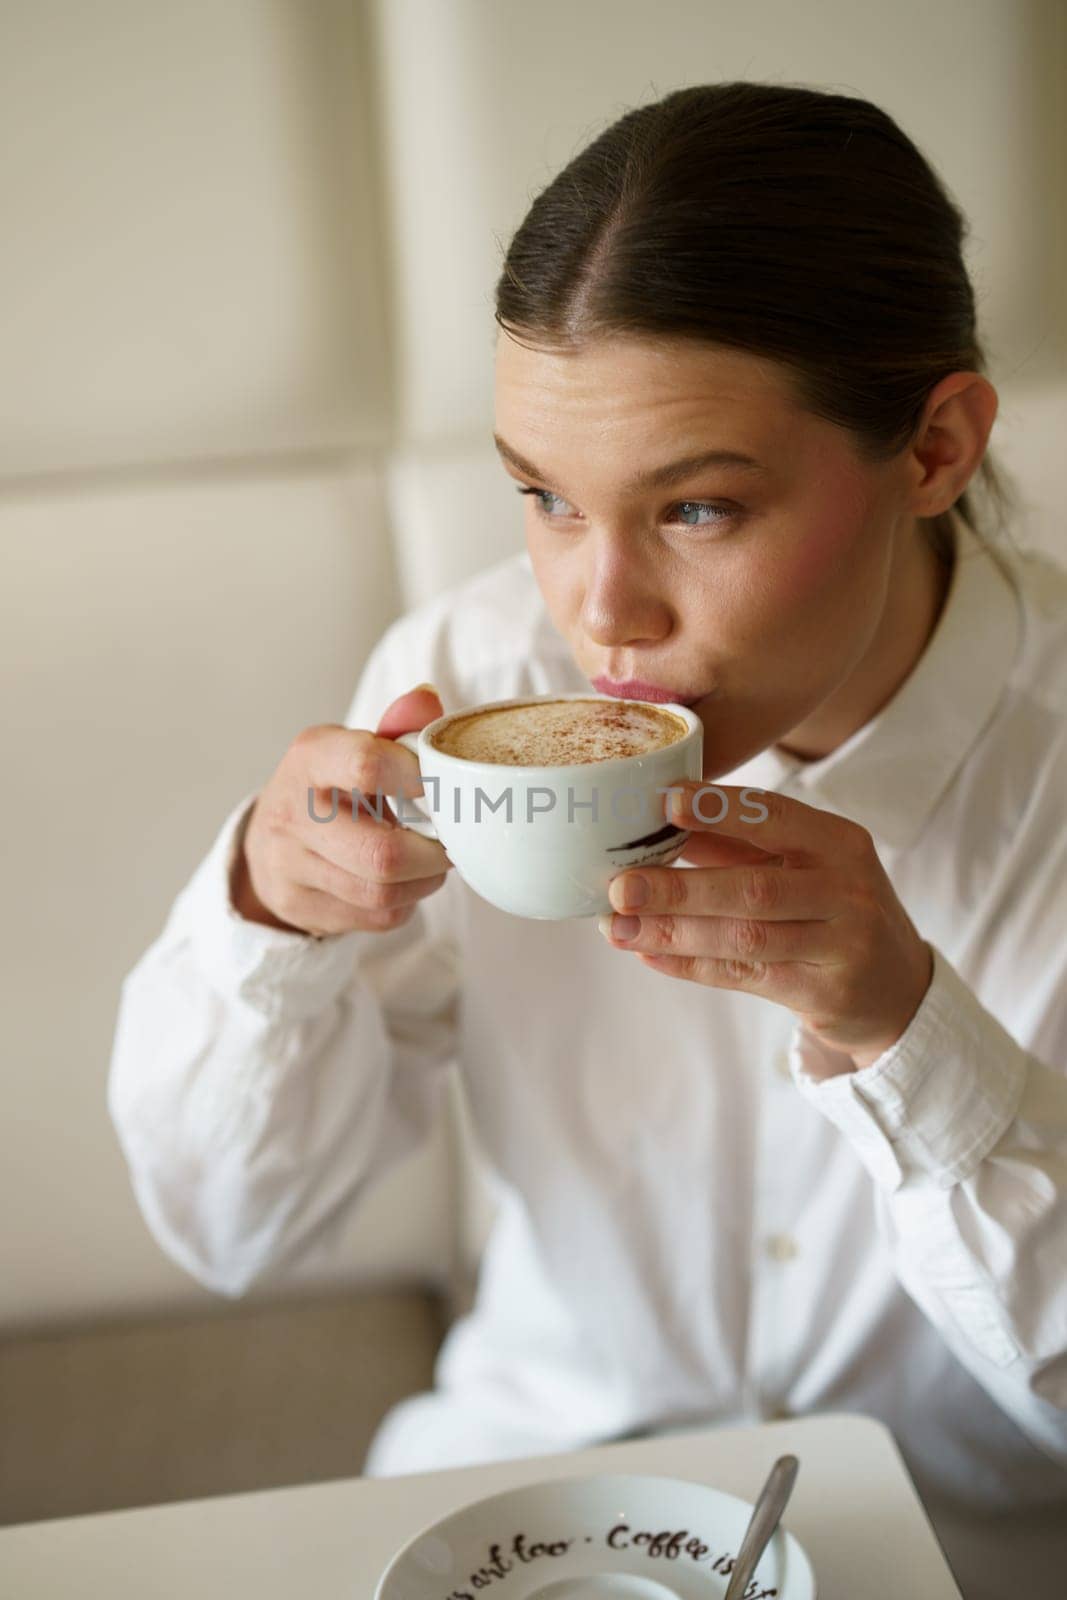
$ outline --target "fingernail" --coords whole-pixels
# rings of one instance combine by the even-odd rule
[[[668,797],[668,821],[680,821],[686,816],[690,801],[690,792],[683,784],[673,788]]]
[[[640,919],[636,917],[603,915],[598,918],[598,930],[606,937],[625,942],[635,938],[640,928]]]
[[[416,685],[414,690],[409,692],[416,692],[419,690],[427,690],[435,694],[440,700],[441,696],[433,683],[425,682]]]
[[[647,879],[639,874],[628,874],[612,880],[609,886],[609,896],[618,910],[626,910],[635,909],[646,904],[649,897],[649,885]]]

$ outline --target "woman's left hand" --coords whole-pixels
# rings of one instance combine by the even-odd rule
[[[664,797],[667,819],[693,831],[682,857],[694,868],[642,867],[621,872],[611,882],[608,894],[619,915],[601,919],[601,930],[615,948],[637,952],[652,969],[702,984],[759,994],[792,1010],[815,1037],[852,1058],[847,1071],[869,1065],[901,1037],[932,981],[933,955],[898,900],[867,830],[856,823],[776,792],[688,781]],[[639,879],[647,885],[646,897],[638,902],[634,891]]]

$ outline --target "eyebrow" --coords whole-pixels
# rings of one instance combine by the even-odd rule
[[[681,458],[673,462],[637,474],[628,480],[624,487],[629,492],[668,487],[693,475],[703,469],[714,466],[735,466],[757,473],[766,473],[767,469],[753,457],[738,452],[722,450],[710,450]],[[548,483],[552,476],[543,472],[525,458],[495,432],[493,438],[498,453],[513,466],[526,475]]]

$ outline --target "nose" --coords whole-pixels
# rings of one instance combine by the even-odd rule
[[[585,568],[582,575],[583,587],[580,620],[584,632],[590,640],[606,647],[654,644],[663,640],[672,628],[671,611],[656,581],[656,574],[634,549],[632,542],[599,530],[584,541]]]

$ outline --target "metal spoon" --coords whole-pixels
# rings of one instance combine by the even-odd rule
[[[741,1600],[762,1554],[777,1528],[792,1491],[799,1467],[798,1459],[793,1455],[784,1455],[775,1462],[756,1501],[738,1553],[724,1600]]]

